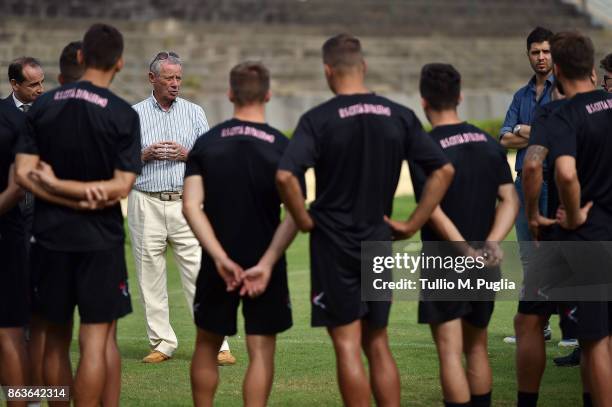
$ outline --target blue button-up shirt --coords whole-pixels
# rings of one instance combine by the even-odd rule
[[[508,132],[512,133],[514,128],[518,124],[522,124],[531,125],[536,109],[539,105],[543,105],[551,101],[551,95],[554,84],[554,76],[550,75],[546,80],[544,90],[539,99],[536,99],[536,80],[534,75],[529,82],[515,93],[511,104],[508,110],[502,127],[500,131],[500,141],[504,134]],[[526,152],[526,148],[522,148],[517,151],[515,166],[517,172],[522,170],[524,156]]]

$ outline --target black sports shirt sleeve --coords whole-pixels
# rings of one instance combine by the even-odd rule
[[[409,119],[407,123],[408,140],[406,144],[405,158],[409,161],[414,163],[420,167],[426,175],[450,162],[449,161],[437,143],[424,131],[420,122],[413,114]]]
[[[186,162],[185,173],[184,177],[186,178],[190,176],[197,175],[203,175],[203,170],[200,164],[200,160],[199,155],[200,157],[201,144],[198,139],[195,144],[191,151],[189,152],[188,157]]]
[[[307,169],[315,165],[318,155],[317,144],[315,138],[315,132],[308,118],[304,115],[300,120],[292,138],[279,164],[279,169],[289,171],[300,179]]]
[[[498,164],[498,168],[496,169],[496,173],[499,174],[499,185],[510,184],[508,183],[513,183],[512,173],[509,165],[507,159],[505,152],[500,152],[499,157]]]
[[[549,154],[552,162],[561,156],[567,155],[569,156],[576,157],[577,152],[576,135],[571,125],[562,117],[558,114],[555,114],[549,123],[549,128],[553,136],[549,138],[550,150]]]
[[[123,131],[119,132],[117,162],[116,160],[115,168],[122,171],[140,174],[142,169],[141,152],[141,140],[140,123],[138,115],[134,110],[129,116],[129,121]]]

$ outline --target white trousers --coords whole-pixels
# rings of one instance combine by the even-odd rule
[[[168,245],[172,247],[176,264],[177,264],[185,297],[193,320],[193,303],[195,292],[195,284],[200,267],[201,257],[201,247],[182,214],[182,201],[164,201],[132,189],[128,199],[128,223],[136,269],[136,274],[141,295],[141,302],[144,308],[146,327],[151,348],[171,357],[179,345],[176,335],[170,323],[167,286],[166,252]],[[229,350],[228,341],[224,340],[221,350]]]

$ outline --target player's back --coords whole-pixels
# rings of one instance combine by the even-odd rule
[[[366,240],[388,240],[391,236],[390,230],[383,221],[383,216],[391,214],[394,195],[397,185],[403,160],[413,156],[425,161],[430,158],[432,163],[439,164],[429,150],[421,145],[426,137],[418,120],[412,111],[376,94],[358,94],[354,95],[339,95],[306,113],[301,119],[281,167],[297,173],[313,165],[316,177],[316,198],[310,210],[315,222],[315,227],[339,238],[338,244],[351,248],[359,247],[360,242]]]
[[[95,181],[112,179],[115,170],[139,173],[142,164],[140,160],[140,130],[138,116],[131,106],[107,89],[96,86],[85,80],[54,89],[40,96],[30,110],[20,140],[20,151],[39,155],[41,160],[51,165],[57,177],[64,180]],[[35,207],[34,236],[48,247],[57,250],[98,250],[123,240],[123,221],[119,205],[96,211],[79,211],[38,199]]]
[[[268,246],[280,221],[280,208],[281,202],[275,184],[275,175],[279,161],[288,143],[287,138],[277,130],[265,124],[248,122],[235,119],[231,119],[213,128],[199,138],[190,154],[185,175],[203,174],[205,199],[204,209],[221,244],[232,258],[245,267],[254,266]]]
[[[499,143],[480,129],[467,123],[461,123],[436,127],[429,133],[433,140],[438,143],[455,169],[455,175],[451,184],[440,205],[445,214],[451,219],[465,239],[469,241],[485,241],[494,221],[499,185],[512,182],[511,172],[507,162],[505,151],[501,147]],[[425,174],[418,166],[410,165],[417,201],[420,198],[425,181]],[[441,240],[432,228],[427,225],[422,228],[422,240],[427,241]]]

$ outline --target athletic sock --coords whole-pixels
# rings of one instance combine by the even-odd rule
[[[471,406],[470,402],[464,403],[456,403],[444,401],[444,406],[447,407],[469,407]]]
[[[517,407],[537,407],[537,404],[539,393],[532,393],[518,391],[517,402]]]
[[[493,393],[489,392],[488,393],[480,395],[471,395],[471,406],[474,407],[490,407],[491,405],[491,398],[492,394]]]
[[[593,407],[593,405],[590,393],[583,393],[583,407]]]

